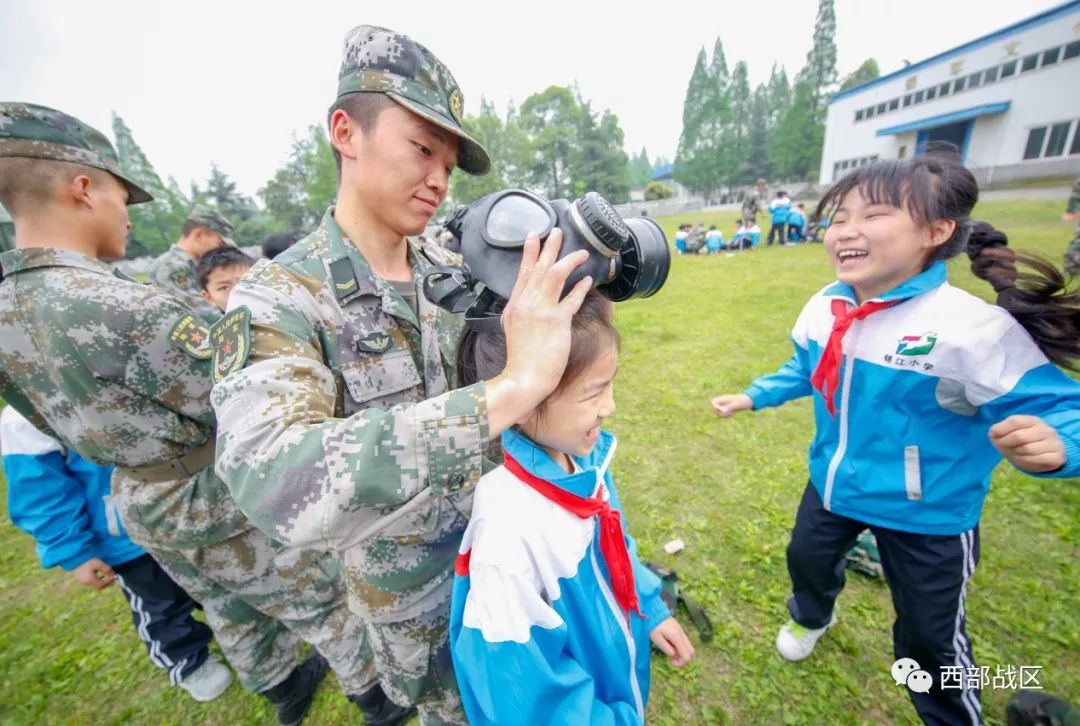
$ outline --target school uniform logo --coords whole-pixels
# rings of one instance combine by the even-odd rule
[[[921,335],[906,335],[899,339],[896,351],[896,355],[913,356],[927,355],[932,351],[937,341],[937,334],[933,332],[928,332]]]

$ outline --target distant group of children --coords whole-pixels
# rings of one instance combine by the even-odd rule
[[[713,254],[756,249],[761,241],[762,232],[753,214],[737,220],[731,239],[726,241],[722,232],[714,223],[706,230],[702,222],[695,226],[689,223],[680,224],[673,239],[677,254]],[[782,189],[768,205],[772,223],[764,246],[773,246],[774,240],[779,244],[791,246],[801,242],[818,241],[818,234],[829,226],[827,218],[809,220],[803,203],[793,203]]]

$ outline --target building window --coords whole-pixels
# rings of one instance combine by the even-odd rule
[[[973,74],[969,76],[967,80],[967,84],[968,88],[975,88],[981,85],[982,77],[982,71]]]
[[[1050,128],[1050,132],[1046,150],[1044,156],[1048,157],[1061,156],[1064,152],[1065,147],[1072,121],[1054,124]]]
[[[913,95],[909,94],[903,97],[903,106],[906,107],[910,106],[912,101],[912,96]]]
[[[906,145],[900,145],[898,152],[898,159],[903,159],[906,157],[906,153],[907,149]]]
[[[862,109],[855,111],[855,121],[857,122],[863,120],[864,115],[864,111]]]
[[[919,89],[914,95],[913,103],[918,104],[923,102],[924,98],[924,91]]]
[[[999,68],[996,66],[991,68],[986,69],[983,73],[983,80],[984,84],[989,84],[995,82],[997,79]]]
[[[964,90],[965,86],[966,78],[957,78],[953,83],[953,92],[955,93]]]
[[[1032,54],[1022,59],[1021,66],[1021,72],[1027,72],[1035,69],[1038,64],[1038,54]]]
[[[895,98],[888,102],[888,110],[891,111],[897,110],[899,106],[899,98]]]
[[[1038,127],[1030,129],[1023,157],[1026,160],[1038,158],[1041,154],[1046,134],[1046,127]]]
[[[876,114],[880,115],[886,112],[886,103],[882,103],[877,106]]]
[[[1001,67],[1001,73],[1000,75],[1002,79],[1015,75],[1017,67],[1017,60],[1013,60],[1003,64]]]
[[[1078,56],[1080,56],[1080,39],[1066,44],[1064,53],[1063,60],[1068,60]]]
[[[940,96],[944,97],[950,94],[951,84],[948,82],[941,84],[938,90]]]
[[[1044,51],[1042,55],[1042,60],[1041,64],[1043,67],[1057,63],[1060,56],[1060,47],[1056,47],[1051,49]]]
[[[937,87],[933,87],[926,89],[926,101],[934,100],[936,97],[938,89]]]
[[[874,107],[872,106],[866,109],[865,117],[867,118],[871,118],[875,115],[874,112]]]
[[[1080,154],[1080,124],[1078,122],[1076,132],[1074,133],[1073,140],[1069,153],[1071,155],[1075,155]]]

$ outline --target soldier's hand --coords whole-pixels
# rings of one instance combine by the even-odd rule
[[[717,416],[726,418],[745,410],[751,410],[753,407],[753,403],[749,396],[743,393],[737,394],[728,394],[715,397],[711,401],[712,409]]]
[[[94,589],[102,589],[111,585],[115,580],[115,573],[109,565],[97,558],[91,558],[70,572],[79,583]]]
[[[571,321],[593,283],[589,276],[581,280],[560,300],[565,283],[572,271],[588,259],[588,253],[580,250],[559,260],[562,238],[561,230],[554,229],[541,249],[537,234],[530,234],[525,244],[517,281],[502,315],[502,321],[507,343],[507,363],[502,373],[487,384],[489,430],[493,437],[528,414],[556,388],[565,369],[571,342]]]
[[[1036,416],[1015,415],[1007,418],[991,427],[989,433],[991,442],[1001,455],[1021,470],[1033,473],[1044,473],[1053,471],[1065,465],[1066,461],[1063,444],[1056,431]]]

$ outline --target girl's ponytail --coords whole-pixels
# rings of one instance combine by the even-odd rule
[[[1024,327],[1047,357],[1056,364],[1074,370],[1080,370],[1080,291],[1069,289],[1071,283],[1056,266],[1041,257],[1015,252],[1008,247],[1007,235],[985,222],[973,222],[966,247],[973,274],[991,284],[998,295],[997,304],[1007,311]],[[1018,272],[1017,265],[1027,269]]]

